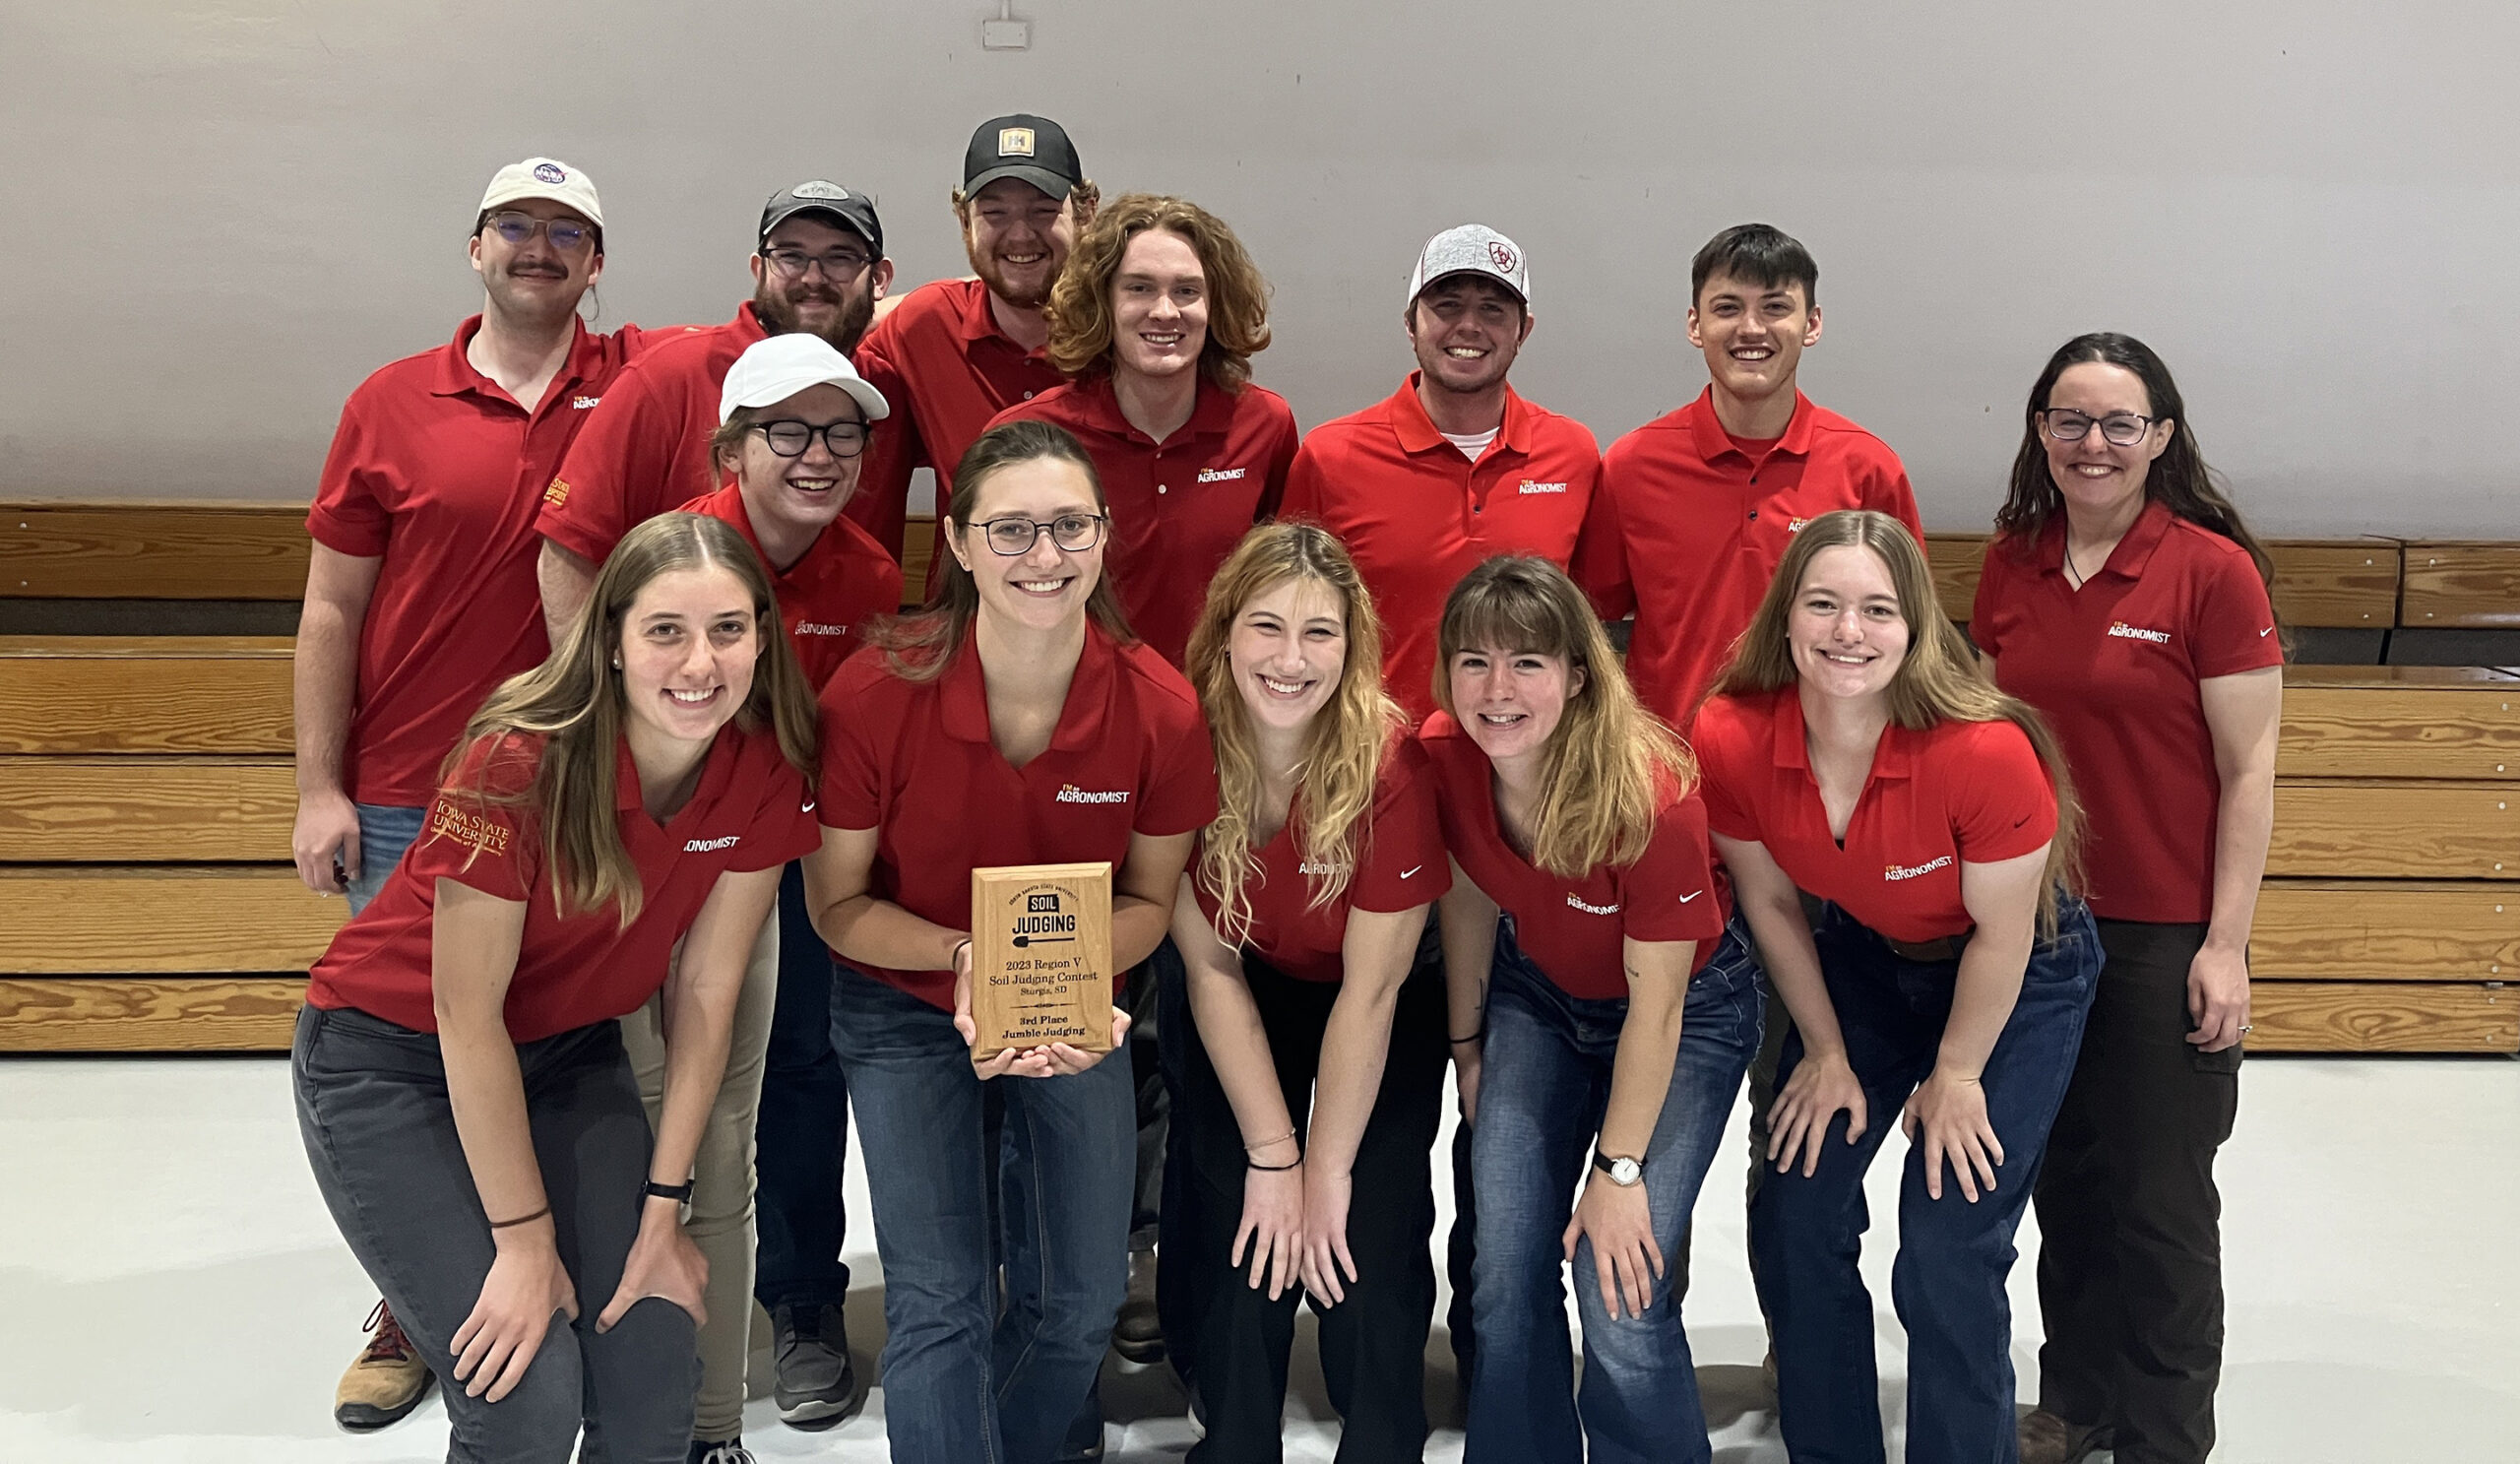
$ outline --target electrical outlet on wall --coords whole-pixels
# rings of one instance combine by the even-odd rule
[[[1003,17],[983,20],[981,27],[981,37],[984,49],[1019,50],[1030,48],[1030,22]]]

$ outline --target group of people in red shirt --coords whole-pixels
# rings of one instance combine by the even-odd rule
[[[845,1331],[842,1169],[853,1110],[885,1276],[884,1412],[896,1459],[1098,1457],[1104,1352],[1170,1357],[1205,1430],[1194,1459],[1276,1460],[1297,1303],[1310,1301],[1346,1460],[1421,1456],[1423,1357],[1436,1298],[1432,1163],[1448,1070],[1460,1106],[1449,1267],[1471,1460],[1710,1458],[1681,1308],[1693,1206],[1745,1079],[1753,1107],[1748,1232],[1786,1446],[1797,1460],[1882,1459],[1862,1178],[1895,1114],[1908,1135],[1893,1298],[1908,1334],[1910,1459],[2200,1460],[2211,1447],[2222,1318],[2213,1155],[2232,1127],[2248,1004],[2244,947],[2267,842],[2282,656],[2264,554],[2207,473],[2169,370],[2129,336],[2077,337],[2039,375],[1966,637],[1937,606],[1910,483],[1888,446],[1796,388],[1822,326],[1812,257],[1767,224],[1726,228],[1694,257],[1686,327],[1711,378],[1697,399],[1610,446],[1507,384],[1536,317],[1521,248],[1483,224],[1437,232],[1412,267],[1402,322],[1417,366],[1388,400],[1305,433],[1250,368],[1270,341],[1264,278],[1226,223],[1175,196],[1102,197],[1055,122],[1013,114],[976,131],[953,203],[973,272],[896,299],[874,204],[823,179],[774,194],[760,217],[750,300],[724,326],[590,334],[576,312],[604,258],[599,200],[581,170],[543,158],[498,171],[470,242],[485,304],[446,348],[385,367],[351,395],[308,525],[316,542],[297,658],[300,876],[355,912],[313,974],[292,1055],[299,1117],[320,1189],[385,1301],[336,1402],[346,1427],[380,1427],[443,1382],[457,1458],[737,1463],[753,1304],[772,1316],[781,1419],[827,1428],[859,1401]],[[973,1056],[970,870],[1096,860],[1113,867],[1114,1052],[1051,1045]],[[2021,1217],[2041,1212],[2042,1407],[2017,1421],[2005,1286]],[[937,542],[922,608],[898,615],[909,484],[935,473]]]

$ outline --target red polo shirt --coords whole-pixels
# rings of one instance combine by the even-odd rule
[[[1809,764],[1799,692],[1786,690],[1708,700],[1698,714],[1693,742],[1704,770],[1709,824],[1716,834],[1761,845],[1802,891],[1837,904],[1876,933],[1901,941],[1923,942],[1968,931],[1974,923],[1962,901],[1961,863],[1992,863],[2031,853],[2050,841],[2057,827],[2055,795],[2026,734],[2011,722],[1943,722],[1925,731],[1886,728],[1842,846],[1834,837]]]
[[[818,816],[826,827],[881,831],[870,892],[939,925],[967,931],[971,918],[971,872],[974,867],[1105,860],[1120,869],[1133,832],[1162,837],[1195,831],[1214,819],[1217,796],[1211,744],[1195,696],[1181,675],[1144,646],[1120,646],[1091,626],[1049,747],[1018,770],[993,746],[979,656],[970,637],[938,679],[916,684],[892,672],[886,655],[871,649],[851,658],[822,692],[824,740]],[[867,974],[945,1010],[953,1003],[951,971],[900,971],[850,963]]]
[[[810,684],[819,691],[857,645],[868,618],[900,609],[903,578],[899,565],[866,531],[843,515],[828,526],[795,563],[784,571],[768,563],[783,623]],[[720,490],[682,505],[682,510],[722,519],[735,527],[757,552],[761,549],[738,485],[730,481]]]
[[[1244,892],[1252,915],[1246,945],[1273,968],[1296,980],[1337,984],[1344,975],[1344,941],[1350,910],[1396,914],[1429,904],[1450,889],[1451,880],[1437,811],[1433,774],[1422,749],[1411,738],[1397,739],[1381,761],[1370,815],[1351,832],[1354,871],[1340,895],[1318,909],[1311,906],[1315,881],[1300,853],[1300,804],[1275,838],[1253,853],[1260,866],[1246,877]],[[1194,877],[1193,887],[1201,909],[1213,925],[1221,906],[1212,893]]]
[[[1445,599],[1463,576],[1490,556],[1533,552],[1568,568],[1600,477],[1601,454],[1589,428],[1508,392],[1503,421],[1494,441],[1475,465],[1433,426],[1418,396],[1419,374],[1413,372],[1392,397],[1363,411],[1322,425],[1307,435],[1290,472],[1281,517],[1317,522],[1344,541],[1373,596],[1383,624],[1385,687],[1419,722],[1435,709],[1432,687],[1438,627]]]
[[[466,722],[499,680],[538,664],[547,652],[535,566],[539,543],[535,527],[542,485],[641,337],[635,326],[609,336],[577,330],[571,353],[541,402],[531,413],[472,365],[466,353],[481,318],[465,321],[449,345],[382,367],[354,391],[345,407],[306,525],[313,540],[346,555],[382,558],[360,634],[355,700],[345,752],[346,790],[357,802],[412,807],[427,804]]]
[[[2266,588],[2243,547],[2155,501],[2078,592],[2062,575],[2063,523],[2055,520],[2036,543],[1997,541],[1988,547],[1969,629],[2006,689],[2036,707],[2058,735],[2088,815],[2084,855],[2088,903],[2103,918],[2165,923],[2204,923],[2210,919],[2221,786],[2197,683],[2205,679],[2282,665],[2283,653]]]
[[[618,827],[644,891],[641,913],[625,931],[615,906],[560,917],[541,820],[529,804],[493,801],[527,795],[539,765],[543,738],[523,732],[477,742],[436,796],[427,825],[369,907],[341,930],[311,973],[307,1000],[324,1009],[351,1007],[418,1032],[433,1032],[432,944],[437,882],[443,878],[526,907],[524,930],[504,1008],[507,1031],[516,1043],[534,1041],[636,1010],[663,985],[673,944],[687,932],[722,872],[777,868],[819,846],[804,776],[784,759],[774,734],[728,726],[718,733],[689,803],[662,825],[643,810],[638,776],[625,738],[619,743],[615,771]]]
[[[895,506],[906,504],[911,474],[921,466],[935,471],[938,514],[951,495],[951,474],[970,445],[1001,411],[1063,384],[1064,379],[1040,352],[1027,350],[997,328],[986,286],[976,279],[936,281],[914,290],[872,328],[850,358],[858,370],[884,394],[893,414],[871,437],[861,476],[860,497]],[[887,544],[899,544],[898,528],[885,539]]]
[[[1105,565],[1133,631],[1175,667],[1180,665],[1212,577],[1255,522],[1276,512],[1300,438],[1292,412],[1278,394],[1252,384],[1228,394],[1201,377],[1191,419],[1160,445],[1124,418],[1107,373],[1100,372],[1006,410],[995,420],[1038,419],[1052,422],[1077,435],[1096,465],[1112,517]]]
[[[1695,401],[1625,435],[1608,450],[1575,571],[1606,620],[1636,613],[1626,666],[1646,707],[1675,726],[1685,726],[1692,709],[1727,662],[1733,642],[1752,618],[1794,534],[1812,518],[1838,509],[1870,509],[1895,515],[1922,541],[1922,531],[1910,484],[1895,452],[1862,428],[1799,396],[1786,435],[1770,443],[1735,444],[1715,415],[1711,387]]]
[[[1692,970],[1704,967],[1720,941],[1730,911],[1730,892],[1714,874],[1709,850],[1706,809],[1695,792],[1671,797],[1659,812],[1645,853],[1631,865],[1604,864],[1571,881],[1534,866],[1506,840],[1495,809],[1491,767],[1486,756],[1450,716],[1439,711],[1427,719],[1418,735],[1434,766],[1445,846],[1472,882],[1513,918],[1516,943],[1558,987],[1585,1000],[1627,997],[1622,939],[1698,942]]]

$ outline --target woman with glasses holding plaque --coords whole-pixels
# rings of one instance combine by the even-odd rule
[[[1421,1371],[1434,1296],[1431,1165],[1446,1064],[1442,975],[1416,959],[1429,904],[1451,884],[1427,766],[1381,680],[1380,629],[1368,592],[1340,541],[1314,525],[1272,524],[1253,530],[1218,574],[1189,641],[1189,664],[1214,738],[1222,802],[1175,907],[1172,929],[1187,981],[1165,986],[1161,1022],[1174,1083],[1160,1256],[1168,1353],[1202,1400],[1207,1436],[1190,1451],[1197,1461],[1277,1460],[1297,1299],[1308,1294],[1317,1312],[1324,1380],[1343,1421],[1342,1459],[1418,1459],[1427,1437]]]
[[[1047,1463],[1087,1400],[1126,1286],[1135,1140],[1128,1065],[1065,1043],[1007,1047],[978,1061],[972,1008],[973,958],[974,868],[1107,861],[1113,868],[1108,939],[1115,969],[1144,961],[1164,936],[1195,835],[1217,811],[1211,746],[1195,696],[1176,670],[1132,637],[1103,571],[1109,513],[1090,459],[1065,430],[1023,420],[989,428],[961,459],[939,526],[935,589],[925,611],[880,631],[824,688],[823,849],[806,863],[808,906],[836,957],[831,1023],[862,1144],[885,1279],[889,1336],[882,1361],[890,1446],[897,1461]],[[1005,1164],[1027,1182],[1006,1185],[1007,1274],[1002,1305],[987,1192],[999,1166],[983,1140],[982,1088],[995,1082],[1004,1102]],[[1112,1041],[1124,1039],[1128,1018],[1113,1012]]]
[[[1998,684],[2036,707],[2055,730],[2079,784],[2092,792],[2086,892],[2108,961],[2034,1197],[2041,1222],[2041,1408],[2023,1420],[2018,1440],[2026,1464],[2064,1464],[2102,1446],[2144,1464],[2193,1464],[2211,1451],[2224,1319],[2214,1155],[2233,1127],[2250,996],[2245,952],[2270,835],[2284,648],[2268,596],[2272,563],[2208,472],[2170,370],[2141,341],[2108,332],[2075,338],[2053,354],[2030,394],[2024,435],[1979,587],[1971,630]]]

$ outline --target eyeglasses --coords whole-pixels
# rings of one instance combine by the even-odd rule
[[[1044,522],[1015,516],[987,521],[972,526],[983,530],[989,548],[999,556],[1012,557],[1029,553],[1044,533],[1058,549],[1077,553],[1091,548],[1101,541],[1108,516],[1072,513]]]
[[[800,279],[812,268],[819,266],[827,279],[838,285],[849,285],[869,267],[872,261],[863,253],[847,250],[821,255],[810,254],[799,248],[783,247],[763,252],[762,256],[781,278],[789,280]]]
[[[2097,419],[2076,410],[2048,409],[2041,412],[2048,436],[2061,442],[2080,442],[2096,424],[2105,441],[2115,446],[2133,446],[2142,440],[2152,424],[2165,418],[2118,412]]]
[[[773,454],[786,458],[799,458],[807,452],[818,435],[834,458],[855,458],[864,451],[871,428],[868,423],[841,420],[820,427],[794,418],[755,423],[754,430],[760,431]]]
[[[573,252],[590,242],[594,233],[594,225],[575,219],[540,220],[521,212],[509,211],[492,214],[485,223],[511,245],[524,245],[537,233],[544,233],[553,248],[562,252]]]

